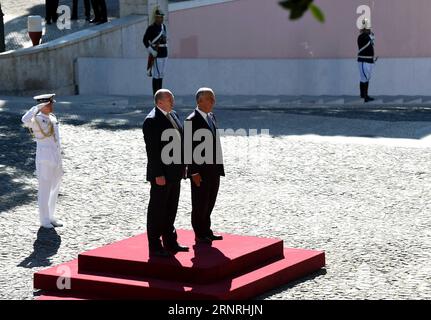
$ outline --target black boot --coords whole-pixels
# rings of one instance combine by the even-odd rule
[[[364,93],[365,97],[364,100],[367,104],[367,102],[374,101],[374,98],[370,97],[368,94],[368,92],[369,82],[365,82],[367,83],[364,83]]]
[[[153,96],[154,96],[158,89],[158,79],[152,78],[152,82]]]
[[[360,96],[363,100],[365,97],[365,92],[364,94],[365,88],[365,83],[361,82],[360,83]]]

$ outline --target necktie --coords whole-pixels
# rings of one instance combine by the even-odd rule
[[[171,113],[167,113],[166,116],[176,130],[177,134],[177,135],[181,142],[181,130],[180,130],[178,125],[176,121],[175,122],[174,117]]]
[[[168,119],[174,127],[176,130],[180,131],[179,127],[174,118],[172,114],[171,113],[167,113],[167,115],[166,115]]]
[[[209,126],[215,136],[216,133],[216,128],[214,123],[212,119],[212,115],[211,114],[207,114],[207,119]]]

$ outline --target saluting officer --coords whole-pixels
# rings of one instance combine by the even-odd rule
[[[167,31],[166,25],[163,23],[164,19],[164,14],[157,6],[153,14],[153,19],[154,23],[149,26],[146,31],[143,38],[143,42],[149,53],[147,68],[147,75],[151,77],[152,75],[152,81],[153,95],[160,89],[162,89],[163,83],[162,85],[166,62],[168,56]]]
[[[45,94],[33,97],[39,103],[26,112],[22,119],[24,126],[28,127],[37,143],[36,157],[35,161],[38,181],[38,206],[41,226],[45,228],[51,228],[63,226],[62,224],[54,218],[55,209],[61,181],[63,173],[59,127],[57,119],[53,112],[55,94]]]
[[[358,62],[360,77],[360,92],[361,98],[363,98],[365,102],[373,101],[374,99],[369,96],[368,93],[369,82],[371,78],[372,70],[376,59],[374,56],[374,34],[371,30],[371,22],[366,18],[362,20],[360,34],[357,41],[359,50],[358,53]]]

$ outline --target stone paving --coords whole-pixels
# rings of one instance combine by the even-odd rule
[[[5,39],[6,51],[29,47],[33,46],[27,32],[27,17],[30,15],[40,15],[43,19],[45,15],[45,0],[1,0],[2,10],[4,14],[5,32]],[[41,43],[47,42],[77,31],[93,26],[85,21],[83,1],[78,0],[78,15],[79,19],[76,21],[71,21],[71,28],[60,30],[55,24],[45,25]],[[119,16],[119,4],[118,0],[106,0],[109,21]],[[60,0],[58,5],[67,5],[72,11],[72,0]]]
[[[223,179],[213,218],[214,229],[220,232],[281,238],[290,247],[326,250],[327,266],[325,270],[263,295],[257,299],[431,299],[431,169],[431,111],[424,107],[409,106],[393,108],[377,106],[364,108],[322,107],[305,108],[261,106],[250,109],[224,105],[220,102],[215,111],[221,128],[269,129],[269,135],[248,137],[230,134],[221,137],[227,174]],[[119,97],[59,97],[55,113],[61,118],[65,173],[58,204],[58,216],[67,225],[49,232],[39,229],[36,208],[37,182],[33,172],[35,146],[26,130],[20,126],[20,116],[32,103],[28,98],[0,98],[0,226],[2,233],[0,240],[0,299],[33,299],[32,276],[37,270],[73,259],[82,251],[145,232],[145,218],[150,186],[145,181],[146,159],[141,124],[151,105],[150,99]],[[190,229],[190,183],[183,181],[176,228]],[[178,103],[177,110],[182,118],[192,110],[191,104]]]

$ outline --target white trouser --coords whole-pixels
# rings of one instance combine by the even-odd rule
[[[165,58],[155,58],[154,63],[152,69],[152,77],[156,79],[159,79],[164,78],[164,74],[167,58],[167,57]]]
[[[371,78],[371,76],[374,64],[365,62],[358,62],[359,71],[360,75],[360,81],[363,82],[368,82]]]
[[[63,171],[61,166],[54,165],[48,162],[37,162],[36,165],[36,169],[38,180],[38,201],[39,213],[40,221],[41,225],[47,225],[54,220],[55,209],[62,177]]]

